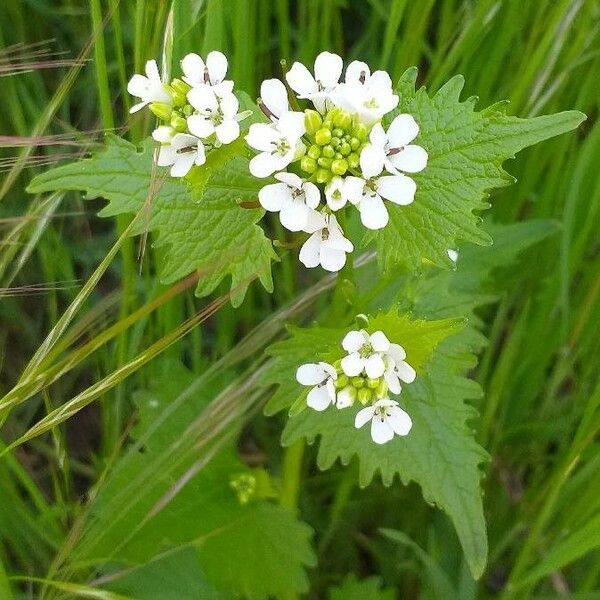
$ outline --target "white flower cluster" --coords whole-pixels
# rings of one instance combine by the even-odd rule
[[[207,151],[223,144],[229,144],[240,136],[239,120],[243,117],[238,113],[239,103],[233,92],[233,81],[225,79],[228,66],[227,58],[220,52],[214,51],[208,54],[206,62],[196,54],[187,54],[181,62],[183,75],[181,79],[174,79],[168,84],[162,83],[156,62],[152,59],[146,63],[146,75],[135,74],[128,83],[128,92],[142,101],[133,106],[130,112],[136,112],[146,106],[165,123],[157,128],[152,135],[161,145],[157,160],[158,166],[170,166],[171,177],[181,177],[186,176],[194,165],[199,166],[205,163]]]
[[[303,364],[298,368],[296,376],[298,382],[311,388],[307,396],[307,405],[317,411],[322,411],[333,405],[339,409],[343,409],[353,406],[357,400],[363,407],[355,416],[355,427],[360,428],[371,420],[371,437],[376,444],[383,444],[393,439],[394,435],[404,436],[408,434],[412,426],[412,422],[408,414],[400,407],[398,402],[389,398],[390,393],[397,395],[401,393],[401,382],[412,383],[416,376],[415,370],[406,362],[406,352],[399,344],[391,343],[382,331],[377,331],[372,334],[361,330],[349,332],[342,341],[342,347],[348,354],[334,365],[324,362]]]
[[[428,155],[422,147],[411,143],[419,133],[419,126],[410,114],[398,114],[385,130],[382,124],[382,117],[397,107],[399,99],[393,92],[391,78],[385,70],[372,72],[366,63],[355,61],[348,65],[342,82],[343,61],[338,55],[323,51],[315,60],[314,75],[301,63],[296,62],[286,75],[287,84],[296,97],[292,100],[295,109],[301,100],[310,102],[315,109],[308,108],[302,112],[291,108],[286,85],[276,78],[262,82],[260,106],[271,122],[252,124],[245,141],[259,153],[250,161],[250,173],[259,178],[275,176],[279,183],[265,185],[260,192],[259,201],[266,210],[279,212],[282,225],[291,231],[302,231],[311,235],[300,250],[300,260],[308,267],[320,266],[334,273],[345,265],[346,254],[353,251],[353,245],[345,236],[334,214],[349,203],[359,209],[362,225],[373,230],[385,227],[389,219],[384,199],[399,205],[407,205],[414,201],[416,182],[405,173],[417,173],[426,167]]]

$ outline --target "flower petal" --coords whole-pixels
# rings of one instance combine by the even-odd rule
[[[304,192],[306,205],[311,209],[315,209],[319,206],[320,200],[320,190],[314,183],[310,182],[306,182],[301,186]]]
[[[284,83],[278,79],[269,79],[262,82],[260,90],[261,100],[270,112],[276,117],[280,117],[281,115],[289,110],[289,104],[287,92]]]
[[[409,145],[404,147],[401,151],[396,154],[388,156],[388,160],[398,169],[405,172],[412,173],[420,172],[426,167],[428,159],[428,154],[425,149],[417,145]]]
[[[377,147],[384,147],[387,141],[387,137],[385,132],[382,127],[381,123],[376,123],[373,127],[369,135],[369,139],[372,144]]]
[[[307,396],[307,405],[317,411],[322,411],[326,409],[331,403],[331,399],[329,395],[328,391],[325,386],[318,386],[311,389]]]
[[[298,139],[305,133],[304,117],[304,113],[290,111],[283,114],[280,118],[277,124],[277,129],[291,141],[295,144]]]
[[[375,410],[373,406],[369,406],[362,409],[356,414],[355,421],[355,428],[360,428],[373,418]]]
[[[196,156],[195,152],[189,152],[184,154],[178,154],[177,158],[172,167],[170,173],[172,177],[182,177],[188,174],[194,163]]]
[[[320,259],[320,250],[321,240],[320,231],[313,233],[303,245],[300,250],[299,259],[307,268],[313,268],[319,265]]]
[[[353,405],[356,399],[357,394],[355,389],[351,386],[347,386],[340,391],[337,396],[336,405],[338,409],[342,409],[347,408]]]
[[[394,431],[385,417],[383,418],[375,414],[371,422],[371,436],[374,442],[378,444],[383,444],[393,439]]]
[[[385,370],[385,365],[382,358],[380,354],[375,353],[368,357],[364,362],[365,367],[365,371],[368,377],[372,379],[376,379],[380,377],[384,374]]]
[[[200,166],[203,165],[206,161],[206,154],[204,145],[201,140],[198,140],[197,147],[197,152],[196,157],[194,162],[196,166]]]
[[[338,379],[337,378],[337,372],[335,368],[331,364],[324,362],[319,362],[318,365],[334,380]]]
[[[382,331],[377,331],[370,335],[370,341],[371,345],[375,351],[380,352],[387,352],[390,346],[390,342],[386,336]]]
[[[308,207],[300,200],[294,200],[283,203],[279,216],[281,224],[290,231],[295,232],[302,231],[306,226],[308,219]]]
[[[146,101],[142,101],[142,102],[136,104],[131,107],[129,112],[132,114],[137,112],[142,109],[150,103]],[[134,95],[136,94],[131,94]]]
[[[238,111],[239,107],[239,101],[236,96],[232,93],[226,93],[220,98],[219,103],[219,107],[220,111],[223,115],[225,120],[234,118]]]
[[[382,146],[375,146],[374,144],[370,143],[363,148],[360,155],[360,165],[363,177],[366,179],[379,175],[383,169],[386,157],[385,152]]]
[[[152,136],[154,140],[162,143],[169,143],[174,135],[174,129],[168,126],[159,126],[152,132]]]
[[[304,64],[295,61],[291,69],[286,74],[286,79],[290,87],[301,97],[306,97],[312,93],[318,91],[318,86],[313,76]]]
[[[313,233],[319,231],[324,228],[327,224],[325,218],[323,214],[314,210],[310,210],[309,212],[306,226],[304,230],[307,233]]]
[[[390,415],[387,420],[392,429],[397,435],[404,436],[408,434],[412,427],[412,421],[409,415],[404,410],[397,406],[388,408]]]
[[[353,176],[346,176],[344,182],[344,191],[347,197],[349,202],[353,204],[358,204],[362,198],[364,193],[365,180],[359,177]]]
[[[324,269],[329,272],[337,272],[342,269],[346,262],[346,253],[345,251],[321,245],[320,254],[320,263],[323,268]]]
[[[344,357],[341,361],[341,367],[344,372],[347,376],[352,377],[359,375],[362,371],[364,366],[364,361],[356,351]]]
[[[376,194],[372,195],[364,196],[358,206],[360,211],[361,221],[366,228],[373,230],[381,229],[387,225],[389,218],[388,212],[380,196]]]
[[[206,63],[206,67],[208,71],[211,84],[213,85],[221,83],[225,78],[227,71],[228,64],[227,59],[224,54],[218,51],[211,51],[207,56]]]
[[[353,61],[346,67],[345,80],[346,83],[355,83],[362,84],[370,78],[370,70],[369,66],[365,63],[360,61]]]
[[[401,361],[398,363],[396,363],[396,371],[400,379],[406,383],[412,383],[416,377],[416,373],[412,366],[410,366],[406,361]]]
[[[362,330],[359,331],[355,330],[356,331],[351,331],[346,334],[342,341],[342,345],[343,349],[350,353],[358,352],[363,345],[368,341],[368,335]]]
[[[259,178],[267,177],[273,174],[278,169],[278,165],[273,156],[267,152],[263,152],[252,158],[249,164],[249,169],[252,175]]]
[[[413,202],[417,186],[413,179],[404,175],[388,175],[380,177],[377,181],[377,192],[383,197],[399,205],[407,205]]]
[[[188,117],[187,122],[189,131],[195,136],[201,138],[205,138],[211,135],[215,132],[215,127],[211,120],[199,114]]]
[[[406,358],[406,353],[403,347],[398,344],[391,343],[387,352],[388,356],[397,364]]]
[[[160,148],[158,155],[157,162],[157,166],[169,166],[173,164],[178,156],[176,150],[170,145],[165,145]]]
[[[401,393],[401,386],[399,378],[393,370],[387,370],[384,376],[385,381],[387,384],[390,392],[397,395]]]
[[[415,139],[419,132],[419,127],[412,115],[408,114],[400,114],[394,118],[387,131],[388,145],[391,148],[400,148],[405,146]]]
[[[161,83],[161,79],[156,60],[152,59],[147,61],[145,65],[145,72],[150,82],[155,83]]]
[[[320,83],[323,88],[328,89],[334,87],[338,82],[342,72],[343,66],[342,58],[336,54],[325,51],[317,55],[314,65],[315,79]]]
[[[148,88],[149,83],[148,78],[144,76],[139,74],[134,74],[131,78],[128,83],[127,88],[128,93],[132,95],[140,98],[144,97],[146,92]]]
[[[218,100],[216,95],[210,86],[203,84],[193,88],[188,92],[187,97],[190,104],[197,110],[203,112],[215,112],[218,108]]]
[[[265,186],[259,191],[258,198],[261,205],[265,210],[273,212],[278,212],[282,207],[285,202],[291,200],[291,194],[288,186],[283,183],[277,183],[275,184],[269,184]]]
[[[239,137],[240,130],[239,123],[234,119],[228,119],[230,120],[225,120],[219,125],[215,128],[215,132],[217,137],[222,144],[228,144],[232,142]]]
[[[204,78],[205,64],[201,57],[193,52],[185,56],[181,61],[181,66],[186,82],[191,85],[200,83],[204,83]]]
[[[296,374],[296,378],[299,383],[306,386],[311,385],[316,385],[322,383],[325,379],[327,375],[324,370],[319,364],[313,363],[307,363],[298,367]]]

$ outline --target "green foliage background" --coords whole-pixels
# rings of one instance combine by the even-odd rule
[[[600,598],[600,3],[597,0],[6,0],[0,9],[0,76],[15,69],[16,45],[53,39],[41,47],[67,53],[56,58],[82,61],[50,70],[38,64],[0,80],[0,439],[9,444],[49,414],[46,432],[0,458],[0,598],[554,598],[569,591],[576,598]],[[280,58],[310,63],[321,49],[388,69],[395,82],[412,65],[433,93],[454,75],[464,75],[463,100],[476,93],[478,109],[508,99],[503,111],[526,118],[577,108],[589,116],[577,131],[541,143],[503,166],[518,182],[493,194],[483,228],[495,240],[491,248],[462,244],[457,272],[423,265],[421,278],[395,266],[382,281],[375,278],[373,262],[358,266],[352,282],[301,269],[292,251],[259,274],[263,286],[247,281],[248,265],[217,264],[194,246],[194,239],[167,228],[173,204],[203,219],[170,181],[174,201],[135,226],[141,235],[112,246],[131,221],[123,211],[94,198],[94,187],[44,185],[47,164],[85,154],[103,145],[106,129],[138,145],[153,126],[149,117],[127,115],[130,100],[124,89],[131,73],[141,71],[148,58],[222,49],[230,57],[231,78],[254,99],[262,79],[278,73]],[[307,411],[293,418],[259,416],[265,401],[270,415],[295,400],[267,383],[285,381],[286,370],[264,354],[270,342],[285,337],[284,323],[345,325],[350,312],[370,312],[400,301],[402,311],[427,320],[469,316],[465,330],[443,341],[431,360],[438,363],[439,382],[425,378],[416,395],[448,390],[448,428],[470,436],[462,447],[474,474],[481,464],[489,553],[484,575],[476,582],[448,517],[424,501],[421,488],[395,480],[389,489],[378,475],[371,481],[372,457],[353,458],[351,439],[342,453],[327,440],[345,436],[340,423],[321,425]],[[241,507],[229,487],[229,477],[239,472],[267,472],[277,495]],[[235,243],[247,244],[247,256],[275,257],[257,228],[260,211],[247,210]],[[82,300],[75,320],[54,327],[86,281],[101,281]],[[152,244],[156,230],[189,243],[178,256]],[[169,287],[203,260],[210,272]],[[276,220],[263,220],[270,237],[286,239]],[[73,398],[77,409],[69,420],[57,410]],[[50,330],[57,342],[47,352],[37,350]],[[446,471],[442,463],[430,467],[434,486]],[[446,239],[428,257],[443,263]],[[411,468],[424,456],[417,437]],[[226,186],[213,184],[216,208]],[[409,247],[393,249],[418,265]],[[251,178],[237,182],[253,197]],[[159,281],[166,262],[174,275]],[[393,481],[394,468],[382,473],[385,483]],[[322,437],[306,448],[300,438]],[[232,308],[226,295],[235,282]]]

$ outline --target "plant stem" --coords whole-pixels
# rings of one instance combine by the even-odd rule
[[[279,500],[281,505],[295,514],[297,513],[301,473],[304,451],[304,441],[300,440],[286,448],[284,452],[282,474],[282,486]]]

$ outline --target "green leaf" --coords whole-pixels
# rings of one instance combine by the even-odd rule
[[[220,591],[231,591],[255,599],[307,591],[308,583],[305,568],[314,565],[315,558],[311,545],[312,529],[276,504],[254,497],[246,504],[241,504],[230,484],[231,477],[243,473],[252,473],[236,456],[233,438],[211,458],[207,448],[194,446],[192,454],[184,450],[186,438],[190,436],[193,424],[200,418],[220,387],[214,384],[195,389],[195,393],[187,393],[196,378],[179,363],[166,364],[164,372],[151,388],[134,396],[139,412],[139,421],[132,433],[136,441],[119,461],[99,489],[92,502],[82,538],[69,555],[74,564],[113,564],[142,565],[165,553],[178,552],[183,547],[193,547],[203,579],[196,584],[200,587],[206,581]]]
[[[202,272],[196,291],[197,295],[204,296],[212,292],[225,277],[231,276],[231,301],[234,306],[240,306],[250,282],[257,276],[267,291],[272,291],[271,261],[278,260],[271,243],[257,224],[265,212],[261,209],[240,207],[239,202],[255,201],[262,183],[248,173],[248,160],[243,154],[243,142],[239,141],[210,153],[206,164],[191,177],[192,185],[161,173],[157,178],[153,164],[154,143],[147,139],[139,152],[132,144],[113,135],[108,135],[106,148],[91,158],[54,168],[34,178],[27,189],[31,194],[59,190],[85,190],[87,198],[103,197],[109,202],[100,215],[140,214],[135,232],[156,231],[157,237],[156,246],[164,249],[164,259],[160,276],[163,283],[171,283],[195,271]]]
[[[460,102],[459,97],[464,84],[463,76],[453,77],[431,98],[423,87],[415,92],[416,68],[406,71],[396,87],[401,99],[399,106],[389,119],[400,113],[408,112],[414,116],[420,127],[420,133],[415,142],[425,148],[429,155],[428,165],[422,172],[412,175],[417,183],[415,201],[408,206],[387,205],[390,219],[386,228],[367,236],[365,240],[377,239],[379,265],[385,272],[397,264],[407,264],[413,268],[419,267],[424,258],[442,266],[451,266],[446,249],[456,248],[459,241],[464,240],[480,244],[490,244],[490,237],[478,226],[480,219],[474,211],[481,211],[489,206],[485,199],[491,189],[508,185],[515,180],[502,168],[502,164],[522,149],[575,128],[586,118],[577,110],[529,119],[523,119],[505,115],[505,104],[499,103],[477,113],[474,109],[476,97]]]
[[[370,577],[359,581],[353,573],[347,577],[342,584],[329,590],[329,600],[395,600],[396,595],[393,589],[387,588],[382,589],[382,583],[380,577]]]

